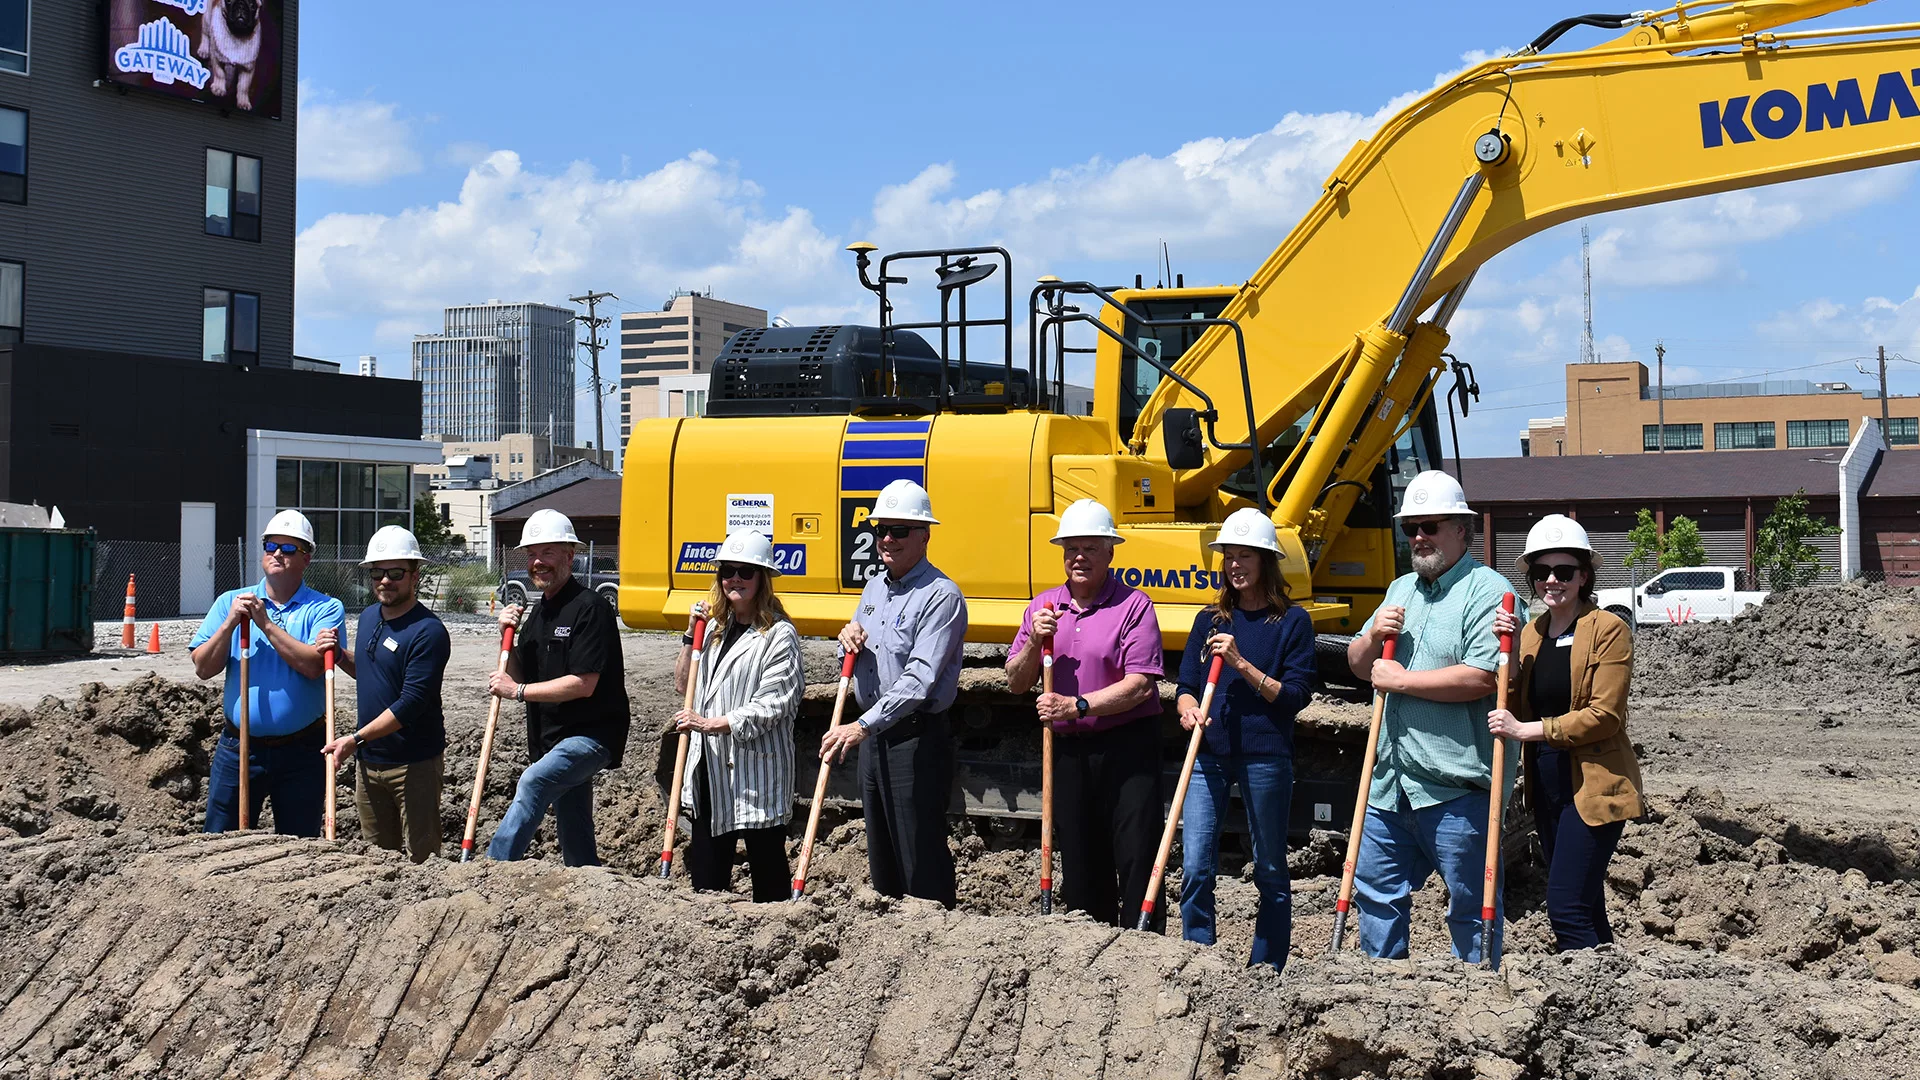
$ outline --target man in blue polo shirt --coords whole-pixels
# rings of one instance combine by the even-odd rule
[[[244,621],[254,624],[249,653],[250,799],[249,822],[258,822],[262,804],[271,798],[277,833],[317,837],[321,834],[325,775],[316,757],[324,743],[323,655],[314,643],[322,630],[344,626],[343,603],[306,586],[302,577],[315,549],[313,527],[302,514],[288,509],[274,516],[262,534],[261,583],[219,596],[190,643],[196,676],[205,681],[226,672],[224,703],[226,725],[214,751],[209,780],[205,832],[224,832],[237,827],[239,767],[237,716],[240,689],[238,631]]]
[[[341,652],[336,663],[357,682],[359,726],[322,749],[336,764],[358,755],[355,788],[356,806],[363,834],[379,847],[398,851],[404,845],[413,862],[421,863],[439,853],[442,840],[440,807],[446,739],[441,690],[451,642],[443,622],[417,599],[420,568],[424,557],[412,532],[400,526],[385,526],[374,533],[361,566],[367,569],[377,602],[361,615],[354,649]],[[324,649],[338,642],[338,632],[325,629],[316,643]]]

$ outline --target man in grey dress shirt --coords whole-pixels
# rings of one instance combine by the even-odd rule
[[[924,488],[900,479],[885,487],[876,500],[872,522],[878,533],[878,552],[887,572],[866,582],[853,618],[838,635],[842,653],[855,653],[854,692],[862,715],[823,736],[821,759],[839,762],[856,746],[871,879],[876,891],[889,896],[913,895],[952,907],[956,902],[955,868],[947,844],[947,810],[953,779],[953,756],[947,711],[955,699],[967,624],[966,602],[958,586],[925,559],[932,525],[937,524]]]

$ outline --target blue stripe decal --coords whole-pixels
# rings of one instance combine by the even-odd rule
[[[930,432],[931,421],[853,421],[848,424],[847,435],[890,434],[926,434]]]
[[[861,441],[847,441],[843,443],[842,460],[881,459],[924,459],[926,455],[926,439],[881,439]]]
[[[842,466],[840,489],[844,492],[878,492],[894,480],[905,479],[924,485],[924,465],[871,465],[867,466]]]

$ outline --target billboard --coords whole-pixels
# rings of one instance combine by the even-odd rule
[[[284,92],[282,65],[284,0],[109,0],[104,62],[107,81],[278,119],[281,115]]]

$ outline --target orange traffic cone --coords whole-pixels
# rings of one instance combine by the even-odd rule
[[[159,655],[162,651],[160,641],[160,630],[157,622],[151,625],[147,653],[151,655]]]
[[[127,584],[123,614],[122,647],[130,649],[135,648],[135,612],[136,604],[134,575],[130,574]]]

